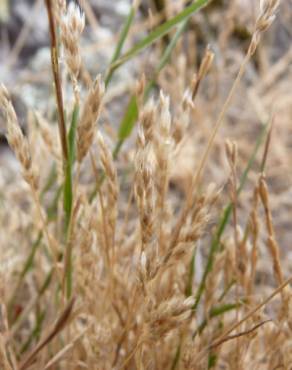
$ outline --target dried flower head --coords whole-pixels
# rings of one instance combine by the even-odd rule
[[[72,1],[69,4],[64,14],[62,14],[59,20],[61,31],[61,37],[64,48],[66,64],[71,75],[75,80],[78,77],[81,64],[81,54],[79,44],[79,40],[85,26],[85,18],[84,14],[76,3]]]
[[[98,132],[97,137],[100,153],[100,161],[104,172],[106,176],[107,184],[108,188],[107,195],[107,215],[109,226],[109,230],[113,240],[114,238],[115,230],[118,211],[117,206],[118,197],[119,189],[116,169],[114,163],[113,158],[111,152],[105,142],[100,132]]]
[[[176,329],[185,322],[185,320],[189,318],[191,313],[191,310],[194,304],[194,298],[192,297],[183,300],[176,297],[174,297],[166,301],[162,301],[157,307],[153,307],[153,303],[150,301],[147,306],[146,304],[144,318],[145,322],[143,330],[142,341],[154,341],[159,339],[163,337],[172,330]]]
[[[23,169],[23,174],[24,178],[35,191],[38,187],[38,178],[32,164],[31,155],[29,148],[29,144],[27,140],[24,136],[19,125],[17,117],[14,109],[11,102],[9,94],[7,90],[4,85],[0,85],[0,103],[4,112],[6,116],[7,122],[7,139],[10,145],[18,159]]]
[[[271,25],[275,19],[277,10],[280,4],[280,0],[261,0],[260,3],[260,13],[256,21],[255,28],[249,50],[249,55],[253,55],[255,51],[260,40],[261,34],[267,30]]]
[[[135,162],[136,171],[135,178],[135,187],[134,187],[136,199],[138,205],[141,229],[142,251],[149,245],[153,237],[154,227],[154,184],[153,179],[154,167],[153,154],[151,148],[148,146],[137,151]]]
[[[102,101],[105,90],[104,84],[101,80],[100,76],[98,76],[92,85],[84,103],[82,112],[79,124],[77,130],[77,158],[80,163],[88,152],[88,151],[94,140],[95,126],[100,114],[102,106]]]
[[[198,73],[194,75],[191,85],[191,98],[192,102],[193,102],[198,92],[201,82],[205,77],[208,73],[212,65],[214,58],[214,54],[211,49],[209,45],[208,45],[205,51]]]

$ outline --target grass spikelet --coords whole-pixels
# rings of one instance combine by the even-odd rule
[[[70,2],[66,10],[65,9],[59,17],[59,21],[61,33],[61,37],[62,43],[64,47],[65,61],[72,81],[75,94],[77,101],[79,100],[78,94],[78,90],[77,81],[79,74],[81,66],[81,53],[79,43],[80,36],[84,30],[85,24],[85,16],[81,11],[78,5],[74,2]]]
[[[277,10],[280,4],[280,0],[260,0],[260,13],[256,21],[255,28],[252,38],[252,39],[248,52],[251,55],[253,55],[259,43],[261,35],[269,28],[275,19]]]
[[[41,136],[48,149],[50,152],[56,159],[61,160],[60,151],[58,151],[58,146],[56,149],[56,139],[54,135],[55,134],[49,124],[46,120],[39,112],[35,112],[35,116],[38,124],[39,126]]]
[[[156,115],[155,108],[153,100],[151,100],[147,103],[142,111],[140,119],[140,125],[144,135],[145,139],[146,145],[151,143],[153,139],[153,133]]]
[[[144,149],[139,149],[136,155],[135,164],[136,168],[135,183],[135,194],[138,206],[140,222],[142,249],[143,250],[148,246],[152,239],[154,231],[154,184],[153,180],[154,168],[154,163],[151,149],[147,145]]]
[[[214,54],[211,49],[209,45],[206,49],[204,56],[200,65],[198,73],[194,75],[191,86],[191,100],[194,101],[199,89],[200,85],[202,81],[208,73],[211,68],[214,58]]]
[[[80,164],[88,152],[94,140],[95,131],[96,127],[96,123],[99,117],[101,111],[102,105],[102,101],[105,89],[102,81],[100,76],[98,76],[95,81],[94,81],[84,102],[80,119],[77,129],[77,158]]]
[[[24,136],[20,128],[15,111],[10,100],[9,95],[5,87],[1,84],[0,91],[0,103],[4,110],[7,120],[7,139],[22,167],[23,176],[26,182],[29,184],[31,191],[38,213],[39,218],[42,222],[42,227],[46,235],[51,251],[56,263],[57,250],[58,248],[56,240],[50,235],[46,225],[46,215],[45,215],[39,200],[39,180],[31,158],[31,154],[29,148],[29,144],[27,140]]]
[[[158,222],[158,234],[160,249],[164,250],[165,236],[166,229],[164,230],[163,220],[167,218],[166,199],[169,183],[170,170],[173,148],[174,145],[171,134],[171,118],[169,109],[169,98],[165,97],[161,92],[159,104],[158,127],[155,132],[154,147],[157,166],[156,167],[155,185],[157,190],[157,196],[156,203]]]
[[[106,208],[107,220],[109,227],[109,232],[111,236],[112,242],[112,248],[114,245],[116,224],[118,213],[118,207],[117,205],[119,190],[116,168],[113,161],[113,157],[100,132],[99,132],[97,136],[97,140],[99,148],[100,158],[101,165],[106,177],[106,183],[108,188],[107,195],[107,201]]]
[[[269,197],[267,185],[264,176],[261,176],[259,183],[259,194],[265,211],[265,215],[266,225],[268,233],[267,243],[273,262],[274,273],[278,284],[281,285],[284,281],[284,279],[280,261],[280,254],[279,247],[276,241],[274,228],[273,225],[272,216],[269,203]]]
[[[34,169],[29,148],[29,144],[27,140],[24,136],[19,125],[15,111],[13,107],[10,99],[9,94],[4,85],[0,85],[0,104],[6,116],[7,122],[7,139],[9,143],[20,163],[22,167],[23,172],[23,176],[27,183],[30,185],[34,192],[38,190],[38,178]]]
[[[142,342],[145,340],[147,342],[148,340],[153,341],[165,336],[168,332],[179,327],[185,320],[189,318],[191,313],[191,309],[194,303],[194,299],[190,297],[182,301],[174,296],[172,299],[160,303],[157,307],[153,307],[150,301],[145,310],[145,325],[143,329]]]
[[[142,247],[142,251],[149,245],[154,235],[154,214],[155,190],[154,186],[153,175],[155,172],[155,162],[153,148],[153,142],[154,136],[153,132],[156,115],[156,109],[152,100],[143,108],[141,115],[136,144],[137,148],[135,160],[135,181],[134,190],[139,212],[141,236]]]

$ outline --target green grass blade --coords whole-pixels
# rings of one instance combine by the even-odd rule
[[[225,288],[224,290],[218,299],[218,302],[221,302],[229,292],[234,285],[235,285],[236,281],[235,279],[232,279],[229,283]]]
[[[65,221],[65,225],[66,241],[68,237],[70,226],[71,216],[73,204],[73,174],[72,174],[75,158],[75,152],[76,132],[78,120],[79,112],[79,105],[76,103],[73,110],[71,124],[68,134],[68,161],[66,171],[66,175],[64,185],[64,201]],[[70,298],[72,291],[72,255],[71,257],[72,251],[70,245],[67,241],[67,246],[66,257],[67,261],[66,276],[67,298]]]
[[[171,366],[171,370],[175,370],[178,364],[180,357],[181,353],[181,349],[182,343],[180,342],[177,348],[173,361]]]
[[[29,254],[21,271],[19,276],[18,281],[11,297],[8,306],[8,314],[10,319],[11,319],[12,311],[16,296],[26,275],[32,267],[33,265],[34,259],[36,252],[40,245],[42,237],[42,232],[39,232],[39,233],[36,239],[33,243]]]
[[[72,284],[73,277],[72,274],[72,251],[71,247],[69,247],[70,249],[67,263],[66,270],[66,296],[68,300],[71,298],[73,285]]]
[[[42,190],[40,196],[40,198],[42,201],[45,195],[54,185],[56,181],[57,177],[57,170],[56,165],[54,162],[53,164],[45,184]]]
[[[79,111],[79,105],[77,104],[75,104],[72,115],[71,125],[68,134],[68,145],[69,159],[72,166],[75,160],[75,142],[77,125],[78,121]]]
[[[39,233],[36,240],[35,241],[32,246],[31,251],[22,270],[20,274],[20,280],[21,282],[27,273],[31,268],[33,264],[35,254],[39,246],[42,239],[42,232],[39,232]]]
[[[232,205],[230,202],[224,210],[214,237],[213,237],[205,269],[199,286],[196,294],[196,298],[194,306],[194,309],[196,309],[200,301],[202,295],[204,291],[207,278],[209,274],[212,269],[215,255],[219,249],[221,237],[223,233],[230,218],[231,213],[232,209]],[[265,124],[262,128],[260,133],[258,137],[254,148],[247,165],[241,177],[239,186],[237,190],[238,194],[240,194],[246,182],[249,173],[255,160],[257,154],[263,142],[266,135],[269,124]]]
[[[71,123],[67,138],[68,146],[68,160],[66,164],[65,174],[64,189],[64,202],[65,222],[65,226],[66,234],[68,228],[71,216],[73,200],[73,192],[72,185],[73,187],[72,178],[72,172],[74,163],[75,155],[75,140],[78,117],[79,111],[79,107],[76,103],[73,110]]]
[[[73,198],[72,185],[72,173],[71,166],[69,162],[66,163],[66,168],[64,186],[64,201],[65,221],[65,228],[67,234],[67,231],[70,220],[72,209]]]
[[[59,186],[56,191],[53,199],[51,204],[47,209],[47,215],[48,221],[52,221],[56,219],[57,212],[59,199],[61,198],[62,192],[62,186]]]
[[[137,8],[136,4],[132,4],[129,14],[125,21],[121,31],[119,39],[111,60],[110,65],[113,65],[117,60],[120,56],[123,47],[129,32],[131,26],[133,22],[134,18],[136,14]],[[106,76],[105,81],[105,86],[106,88],[109,84],[111,80],[113,75],[114,69],[109,68],[109,70]]]
[[[137,101],[134,95],[131,98],[126,110],[126,112],[121,122],[118,134],[119,141],[114,152],[117,156],[118,151],[120,150],[121,144],[131,133],[138,117],[138,106]],[[180,26],[177,30],[174,36],[171,41],[166,48],[162,56],[158,65],[155,70],[154,78],[146,85],[144,98],[145,100],[148,96],[155,83],[155,80],[160,71],[165,67],[169,60],[172,52],[179,38],[182,34],[186,28],[189,18],[187,18]]]
[[[156,75],[157,74],[165,67],[168,62],[172,52],[177,43],[178,40],[184,31],[186,30],[190,17],[187,17],[178,27],[176,32],[166,48],[158,65],[155,71]]]
[[[138,106],[137,101],[135,96],[133,95],[130,100],[123,118],[121,122],[118,134],[119,139],[117,144],[114,150],[114,156],[116,157],[120,150],[125,139],[130,136],[131,133],[138,118]],[[145,89],[144,99],[146,99],[148,96],[155,83],[155,79],[156,79],[160,71],[165,67],[169,60],[172,52],[179,38],[182,34],[186,28],[189,18],[187,18],[178,28],[174,36],[166,48],[160,60],[158,65],[155,70],[154,77],[147,85]]]
[[[38,297],[41,297],[45,292],[50,285],[50,284],[52,280],[54,270],[52,267],[49,272],[47,274],[43,284],[42,285],[38,293]]]
[[[133,95],[130,100],[128,105],[124,116],[121,122],[118,134],[119,141],[124,141],[131,133],[138,117],[138,106],[137,101],[135,96]],[[115,152],[117,152],[117,150],[115,147]]]
[[[31,344],[33,340],[39,338],[41,332],[42,326],[43,323],[45,318],[46,312],[44,309],[42,312],[38,314],[35,325],[32,331],[26,341],[22,346],[20,350],[20,354],[22,354],[27,351]]]
[[[211,353],[208,358],[208,370],[216,366],[217,360],[218,355],[215,353]]]
[[[132,48],[118,59],[115,63],[112,64],[111,69],[114,70],[118,67],[134,57],[140,52],[170,32],[174,27],[188,18],[194,13],[198,11],[204,7],[208,4],[209,0],[197,0],[196,2],[190,5],[183,10],[175,16],[157,27],[147,36],[139,42]]]
[[[195,332],[193,336],[194,337],[198,334],[202,334],[203,331],[206,327],[210,319],[220,316],[228,312],[236,309],[241,307],[242,306],[242,302],[237,302],[239,303],[235,303],[223,304],[219,306],[215,306],[210,309],[208,316],[208,318],[205,318],[199,326],[197,330]]]

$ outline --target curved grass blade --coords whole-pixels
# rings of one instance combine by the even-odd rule
[[[219,306],[213,306],[210,310],[208,316],[208,318],[205,318],[199,326],[193,335],[193,339],[197,334],[201,334],[206,327],[208,323],[209,320],[215,317],[221,316],[222,315],[227,312],[234,310],[241,307],[243,303],[244,302],[237,302],[239,303],[235,303],[223,304]]]
[[[128,16],[126,19],[121,31],[119,39],[111,60],[110,65],[110,66],[114,64],[120,56],[123,47],[129,32],[130,28],[132,24],[137,11],[137,6],[138,4],[135,0],[132,5]],[[112,78],[114,71],[113,69],[109,68],[105,80],[105,86],[106,88],[109,84]]]
[[[113,65],[112,63],[111,70],[114,70],[131,59],[135,56],[140,52],[168,33],[177,25],[182,22],[194,13],[198,11],[204,7],[209,3],[209,0],[197,0],[196,2],[190,5],[183,10],[175,16],[154,29],[150,34],[140,41],[132,48],[118,59]]]

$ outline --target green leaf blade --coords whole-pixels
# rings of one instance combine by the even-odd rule
[[[147,36],[139,42],[119,59],[114,63],[112,64],[111,69],[113,70],[130,60],[140,52],[168,33],[177,25],[183,21],[188,18],[194,13],[199,11],[209,3],[209,0],[198,0],[192,4],[187,7],[182,11],[172,18],[165,22],[161,25],[157,27]]]

